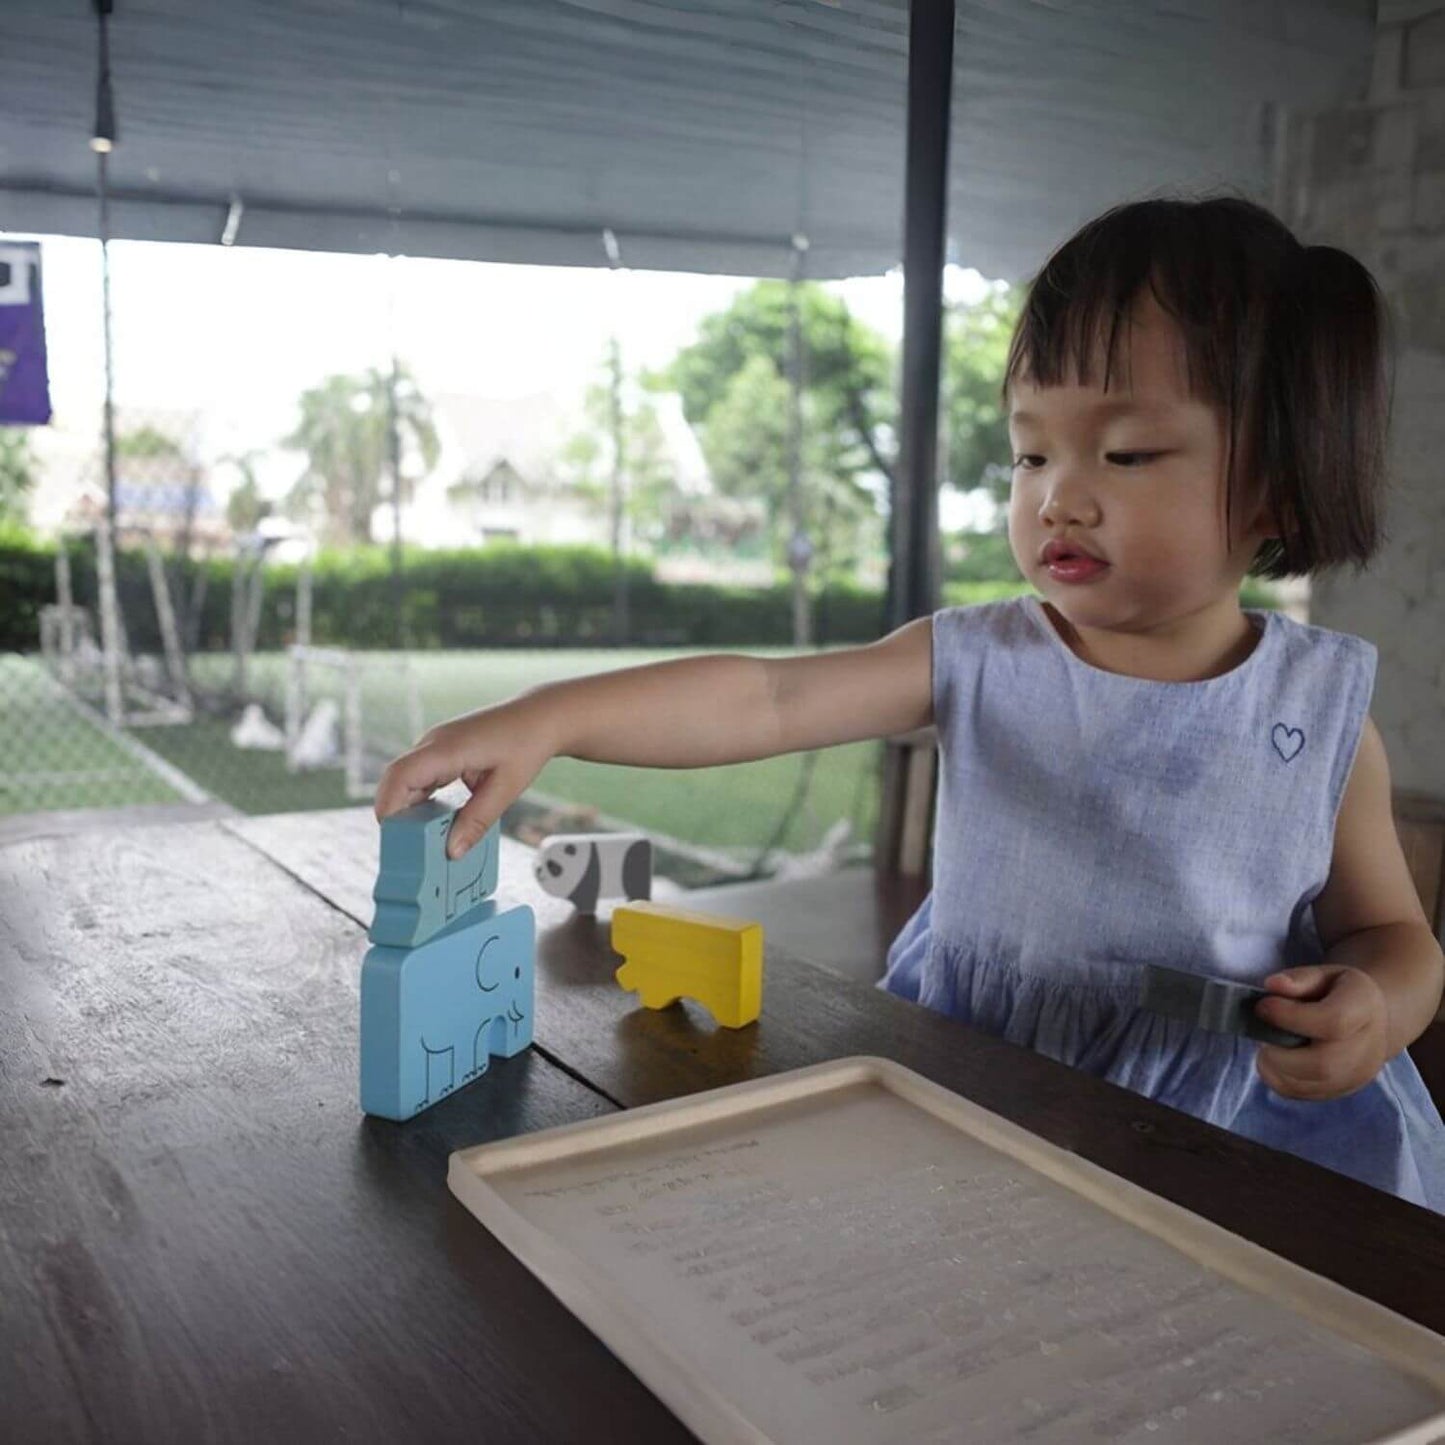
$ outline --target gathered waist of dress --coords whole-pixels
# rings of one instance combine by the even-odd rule
[[[1191,960],[1174,957],[1154,959],[1090,958],[1062,959],[1052,962],[1004,958],[983,952],[976,942],[953,939],[934,930],[930,950],[946,958],[955,969],[981,970],[992,976],[994,981],[1039,991],[1101,996],[1127,1003],[1137,1003],[1142,989],[1146,962],[1213,978],[1225,978],[1260,988],[1266,975],[1245,977],[1220,966],[1216,959]]]

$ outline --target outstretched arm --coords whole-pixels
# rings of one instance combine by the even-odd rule
[[[460,777],[473,792],[451,830],[449,848],[456,857],[476,841],[554,755],[618,764],[687,768],[740,762],[913,730],[932,721],[931,619],[922,617],[871,645],[777,660],[727,654],[685,658],[545,684],[504,703],[460,717],[429,731],[412,750],[390,763],[377,790],[376,813],[381,819]]]

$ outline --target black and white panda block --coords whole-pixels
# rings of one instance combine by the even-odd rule
[[[600,898],[651,899],[652,841],[643,833],[598,833],[549,836],[541,845],[535,867],[535,878],[546,893],[570,900],[580,913],[595,914]]]

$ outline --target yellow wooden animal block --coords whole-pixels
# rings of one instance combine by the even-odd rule
[[[723,1027],[740,1028],[757,1019],[761,1009],[763,933],[760,923],[686,910],[652,902],[635,902],[614,908],[611,927],[611,947],[625,959],[615,976],[622,988],[637,991],[644,1006],[657,1010],[685,997],[703,1004]]]

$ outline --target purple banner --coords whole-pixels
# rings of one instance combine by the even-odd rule
[[[41,249],[39,243],[0,242],[0,424],[46,424],[51,418],[41,291]]]

